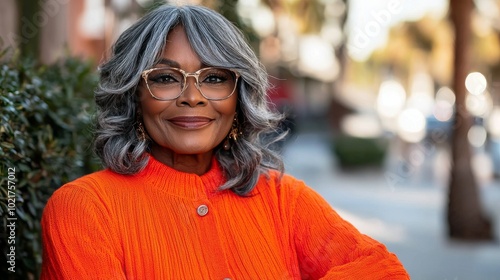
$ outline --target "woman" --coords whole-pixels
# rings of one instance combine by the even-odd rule
[[[96,151],[108,169],[75,180],[56,191],[47,204],[42,221],[44,246],[42,279],[320,279],[409,279],[407,274],[395,255],[389,253],[383,245],[361,234],[350,224],[339,217],[321,197],[301,182],[287,175],[282,175],[283,163],[266,145],[280,117],[268,111],[265,93],[267,89],[266,73],[238,30],[220,15],[206,8],[195,6],[162,6],[148,14],[121,35],[114,47],[112,56],[100,69],[101,77],[95,100],[98,104]]]

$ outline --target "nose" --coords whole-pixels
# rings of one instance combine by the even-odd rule
[[[178,106],[190,106],[188,107],[204,106],[206,105],[208,100],[202,95],[200,90],[197,86],[197,79],[193,76],[190,76],[186,77],[186,87],[180,97],[176,100]]]

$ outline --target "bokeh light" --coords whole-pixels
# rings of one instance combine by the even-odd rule
[[[334,51],[332,45],[319,36],[315,35],[301,36],[299,47],[299,61],[298,65],[301,72],[325,82],[335,80],[340,70],[339,67],[338,62],[334,56]]]
[[[419,142],[425,137],[426,133],[426,119],[424,115],[418,110],[413,108],[409,108],[404,110],[399,116],[398,121],[398,134],[400,138],[408,142],[415,143]]]
[[[450,120],[453,116],[455,101],[456,98],[455,95],[451,89],[447,87],[441,87],[436,94],[434,107],[433,112],[434,117],[441,122],[445,122]]]
[[[402,85],[398,82],[394,80],[389,80],[382,83],[379,90],[377,101],[377,110],[379,114],[383,117],[392,118],[396,117],[400,113],[404,106],[406,101],[406,92]]]
[[[409,107],[417,109],[425,115],[429,115],[432,114],[434,102],[434,86],[432,77],[429,73],[425,71],[421,71],[413,75],[410,87],[410,97],[408,98],[407,105]]]
[[[492,105],[492,101],[489,95],[490,94],[479,94],[481,95],[468,94],[466,97],[466,107],[469,112],[473,115],[479,117],[484,117],[491,109]]]
[[[365,114],[351,114],[344,117],[341,122],[341,128],[342,132],[348,135],[360,138],[376,138],[382,136],[382,129],[380,124],[374,116]]]
[[[448,87],[442,87],[437,91],[436,96],[436,100],[440,100],[448,103],[452,106],[454,106],[456,98],[454,92]]]
[[[471,94],[475,95],[479,95],[483,93],[486,90],[487,86],[487,81],[484,75],[478,72],[472,72],[466,77],[465,84],[467,89]]]
[[[487,132],[485,128],[483,126],[479,125],[473,125],[469,130],[467,136],[470,144],[473,146],[478,148],[483,146],[485,144],[487,137]]]

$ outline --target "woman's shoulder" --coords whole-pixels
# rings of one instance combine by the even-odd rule
[[[69,200],[77,200],[81,203],[88,202],[92,200],[98,200],[102,201],[103,199],[112,195],[120,187],[128,184],[126,177],[131,177],[113,172],[107,169],[88,174],[78,178],[65,184],[56,190],[49,199],[49,202],[63,202]]]
[[[124,175],[120,175],[107,170],[103,170],[83,176],[65,184],[56,190],[48,200],[44,208],[41,223],[45,239],[63,238],[64,240],[73,239],[84,231],[92,235],[94,230],[98,230],[115,228],[116,224],[113,224],[116,219],[114,215],[119,209],[116,205],[119,200],[124,197],[131,197],[119,192],[120,186],[116,184],[117,180]]]
[[[325,204],[325,199],[316,190],[301,179],[289,174],[273,170],[269,172],[267,176],[262,176],[256,188],[258,192],[263,194],[266,193],[271,194],[281,201],[285,201],[288,203],[295,203],[299,202],[309,204],[311,203],[316,204],[318,203]]]
[[[274,187],[283,188],[291,188],[293,189],[302,188],[306,186],[303,180],[297,178],[285,172],[283,173],[277,170],[269,170],[267,174],[263,176],[268,183],[269,184],[276,186]]]
[[[257,185],[257,189],[260,193],[265,190],[275,193],[280,196],[285,196],[291,199],[296,198],[302,192],[305,190],[310,190],[303,180],[297,178],[287,173],[282,173],[276,170],[270,170],[267,174],[263,175]]]
[[[106,186],[113,187],[115,182],[118,181],[126,180],[125,176],[126,177],[130,177],[129,175],[125,175],[116,173],[108,169],[97,171],[83,176],[75,179],[69,182],[61,187],[76,186],[87,188],[93,186],[93,187],[102,186]]]

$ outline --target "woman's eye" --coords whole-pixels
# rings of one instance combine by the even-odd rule
[[[172,75],[157,75],[152,77],[151,76],[150,80],[155,83],[163,83],[161,84],[176,83],[180,81]]]
[[[200,77],[200,81],[203,83],[212,84],[217,84],[224,83],[230,80],[231,80],[231,72],[228,71],[230,70],[222,69],[211,69],[203,73],[202,73]]]
[[[219,75],[211,75],[206,77],[205,77],[202,82],[205,83],[222,83],[226,81],[228,79],[223,76]]]

